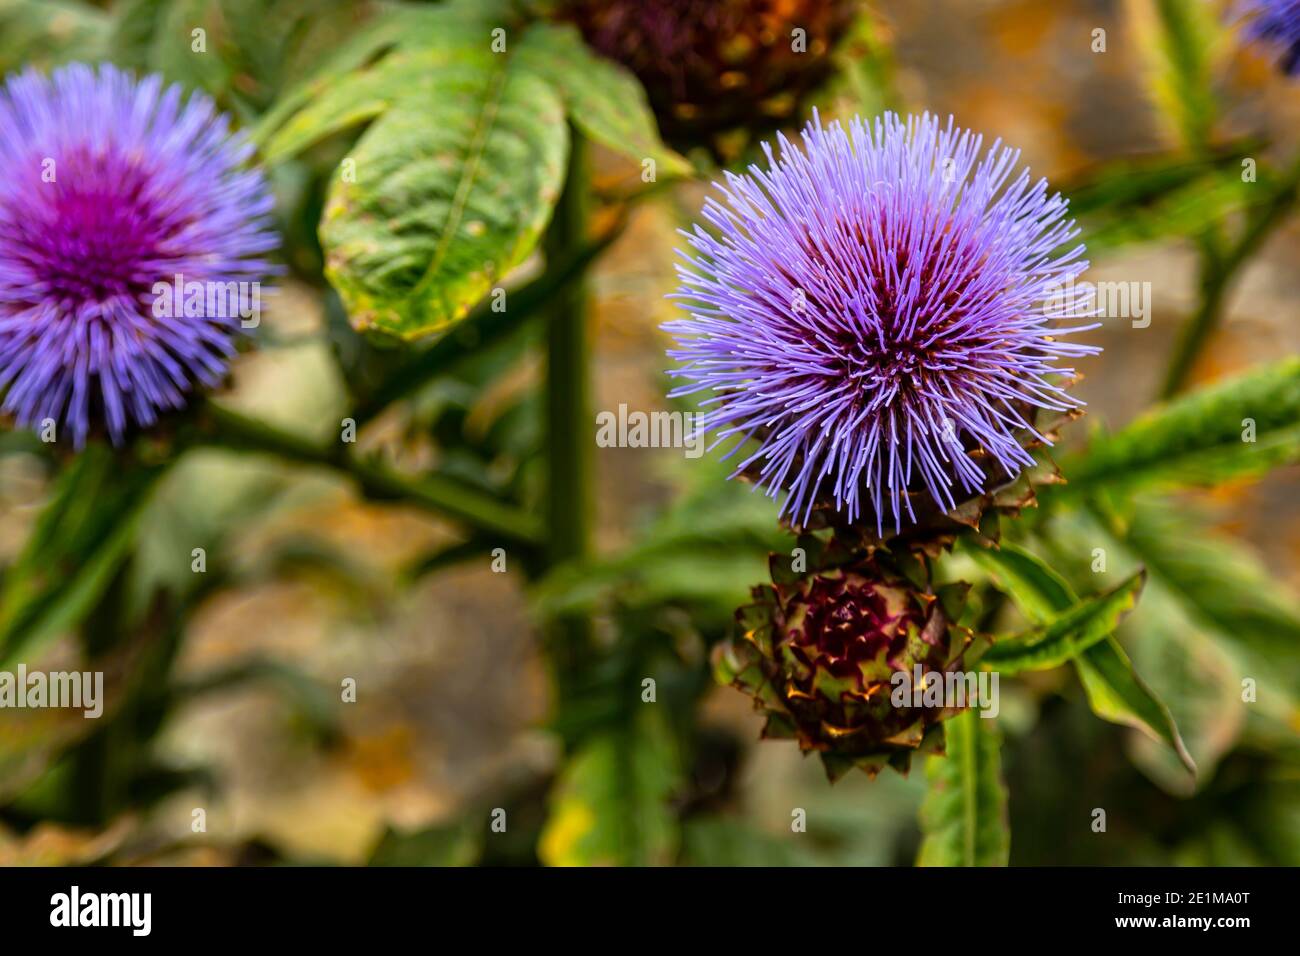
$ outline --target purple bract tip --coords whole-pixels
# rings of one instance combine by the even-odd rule
[[[1292,75],[1300,73],[1300,0],[1241,0],[1237,7],[1238,15],[1245,19],[1245,32],[1250,38],[1276,45],[1281,51],[1280,65],[1283,71]]]

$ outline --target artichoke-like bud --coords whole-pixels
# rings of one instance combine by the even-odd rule
[[[712,144],[715,134],[741,128],[757,132],[778,127],[796,116],[805,97],[831,75],[830,51],[852,22],[858,0],[570,0],[563,4],[563,15],[577,24],[593,49],[631,69],[643,83],[665,139],[679,148]]]
[[[957,623],[968,587],[962,584],[931,587],[928,560],[922,554],[878,551],[864,558],[810,534],[798,539],[808,571],[796,572],[790,555],[771,556],[772,584],[754,588],[755,602],[737,611],[738,634],[714,650],[717,677],[751,695],[766,719],[762,737],[796,739],[804,751],[817,751],[832,781],[855,766],[874,776],[886,764],[905,774],[914,753],[942,751],[941,721],[957,712],[954,706],[923,706],[911,690],[972,664],[985,645]]]

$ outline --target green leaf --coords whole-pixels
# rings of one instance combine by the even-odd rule
[[[642,91],[628,72],[591,54],[570,26],[520,23],[507,4],[461,3],[416,13],[402,9],[392,14],[404,27],[395,31],[390,17],[377,22],[267,116],[254,133],[269,163],[282,161],[336,134],[370,123],[333,180],[320,228],[328,278],[339,292],[354,327],[410,340],[442,333],[455,324],[533,252],[561,192],[569,146],[568,114],[586,136],[638,158],[653,158],[666,175],[689,172],[689,164],[661,144]]]
[[[333,179],[320,227],[327,276],[338,291],[354,327],[410,340],[442,332],[459,321],[533,251],[561,190],[569,143],[561,94],[527,65],[520,53],[526,39],[498,4],[455,3],[416,15],[399,11],[406,30],[397,38],[381,23],[335,62],[357,66],[348,74],[329,73],[289,96],[302,109],[276,112],[256,132],[270,162],[282,160],[329,136],[373,120]],[[505,51],[495,52],[493,30],[504,29]]]
[[[1199,514],[1185,507],[1142,499],[1124,529],[1124,543],[1182,604],[1192,618],[1237,659],[1242,674],[1257,681],[1259,710],[1294,728],[1300,715],[1297,710],[1297,690],[1300,686],[1300,602],[1286,584],[1278,580],[1241,542],[1208,526]]]
[[[168,81],[178,82],[187,88],[201,89],[219,98],[234,80],[234,72],[219,44],[226,15],[232,15],[210,0],[171,0],[160,12],[146,68],[161,73]],[[197,29],[204,30],[203,49],[196,51],[193,33]]]
[[[1193,156],[1180,153],[1164,153],[1107,163],[1061,189],[1069,200],[1071,213],[1082,221],[1090,254],[1104,253],[1130,244],[1180,238],[1199,238],[1231,216],[1271,207],[1277,190],[1267,169],[1259,170],[1259,183],[1242,183],[1241,160],[1257,154],[1267,144],[1257,139],[1240,138],[1205,148]]]
[[[1232,658],[1210,633],[1199,627],[1173,595],[1153,583],[1144,601],[1144,615],[1127,630],[1126,642],[1131,649],[1136,667],[1146,675],[1154,691],[1166,702],[1186,742],[1186,747],[1197,768],[1196,778],[1189,778],[1182,763],[1165,748],[1156,746],[1143,736],[1131,737],[1131,755],[1137,765],[1162,788],[1179,795],[1189,795],[1210,782],[1217,763],[1237,743],[1245,729],[1248,705],[1242,701],[1239,672]]]
[[[991,578],[996,587],[1013,599],[1031,623],[1045,626],[1077,603],[1077,598],[1067,582],[1039,558],[1023,548],[1008,542],[997,548],[988,548],[962,543],[962,552],[972,558]]]
[[[1094,439],[1085,451],[1075,454],[1061,465],[1069,483],[1044,490],[1052,498],[1095,494],[1103,490],[1111,494],[1148,486],[1211,485],[1237,478],[1259,475],[1277,466],[1300,460],[1300,358],[1288,358],[1154,408],[1114,435]],[[1245,440],[1253,428],[1254,441]]]
[[[373,120],[412,94],[413,89],[433,90],[429,85],[432,73],[455,66],[462,50],[481,39],[475,34],[453,30],[442,36],[441,42],[414,49],[399,48],[370,65],[364,65],[350,73],[334,74],[307,84],[305,89],[318,91],[309,99],[303,99],[297,112],[278,107],[265,117],[253,131],[254,141],[263,142],[263,160],[269,164],[277,164],[332,136]],[[384,21],[354,41],[356,45],[341,51],[343,63],[380,50],[392,42],[390,21]],[[292,103],[305,93],[299,89],[285,98]]]
[[[654,705],[639,705],[629,718],[587,740],[562,771],[551,801],[550,813],[541,836],[537,855],[548,866],[649,865],[672,862],[679,840],[678,822],[669,801],[677,780],[677,760],[673,742]]]
[[[657,174],[683,176],[692,173],[692,166],[685,158],[664,145],[659,136],[653,113],[640,82],[626,68],[591,51],[575,27],[567,24],[538,23],[526,34],[519,55],[525,66],[548,80],[563,95],[570,118],[586,137],[638,162],[654,159]]]
[[[511,67],[511,59],[486,55],[492,59],[478,67],[444,69],[428,75],[419,86],[426,95],[420,103],[403,101],[384,114],[361,139],[352,155],[358,172],[354,183],[336,174],[322,220],[321,237],[326,253],[326,274],[340,294],[356,329],[373,328],[408,340],[440,332],[459,320],[534,249],[562,187],[568,143],[562,105],[554,89],[527,73]]]
[[[1092,709],[1101,719],[1131,727],[1171,747],[1188,772],[1195,776],[1197,767],[1181,737],[1169,708],[1160,699],[1137,675],[1129,658],[1116,638],[1112,636],[1090,648],[1074,661]]]
[[[141,71],[148,69],[153,41],[169,0],[123,0],[114,6],[111,27],[108,37],[108,49],[111,59],[120,66]]]
[[[1009,857],[1010,837],[1007,810],[1007,795],[1000,768],[1000,735],[993,720],[981,717],[975,709],[965,709],[945,723],[946,756],[933,756],[927,759],[926,775],[929,789],[919,812],[923,837],[918,860],[920,866],[1006,866]]]
[[[19,651],[29,651],[79,624],[105,590],[131,550],[142,510],[165,467],[123,467],[107,449],[92,447],[84,450],[62,476],[21,555],[5,576],[0,597],[0,665],[11,660]]]
[[[282,93],[250,133],[252,140],[263,147],[264,160],[269,163],[281,160],[336,131],[347,128],[353,121],[336,124],[332,116],[312,106],[325,99],[348,94],[347,88],[364,78],[366,65],[380,62],[384,54],[410,41],[427,36],[426,19],[443,15],[445,11],[421,7],[401,6],[390,8],[324,55],[307,77]],[[281,132],[287,120],[309,107],[313,108],[314,121],[297,121],[295,133]]]
[[[223,110],[236,112],[242,117],[256,115],[274,102],[286,79],[303,75],[323,61],[330,62],[336,49],[358,34],[357,19],[366,12],[350,0],[126,0],[113,5],[107,49],[112,62],[140,73],[159,72],[171,81],[193,88],[201,88],[217,99]],[[297,99],[283,107],[290,112],[303,104]]]
[[[1166,704],[1198,771],[1195,779],[1189,778],[1184,760],[1146,735],[1130,738],[1130,754],[1142,771],[1168,792],[1185,795],[1208,783],[1220,758],[1233,746],[1244,728],[1246,705],[1242,702],[1239,669],[1210,628],[1200,621],[1156,569],[1150,567],[1141,605],[1124,623],[1119,635],[1155,695]],[[1138,565],[1141,559],[1125,539],[1122,529],[1109,527],[1085,509],[1061,513],[1053,520],[1051,541],[1056,567],[1073,567],[1076,580],[1092,582],[1098,577],[1087,556],[1102,552],[1109,568],[1100,577],[1112,580]]]
[[[1191,773],[1195,774],[1195,765],[1188,753],[1168,708],[1134,672],[1131,662],[1114,636],[1109,636],[1075,657],[1075,665],[1092,709],[1102,719],[1134,728],[1170,746]],[[1014,544],[1004,543],[996,551],[969,545],[963,549],[989,574],[998,588],[1008,594],[1031,622],[1045,625],[1077,603],[1077,597],[1067,581],[1037,556]]]
[[[1024,670],[1050,669],[1076,657],[1112,633],[1125,614],[1135,606],[1145,580],[1145,572],[1138,571],[1112,590],[1096,597],[1079,602],[1055,617],[1047,624],[1022,637],[1000,641],[989,648],[981,659],[981,664],[1004,673],[1014,673]]]

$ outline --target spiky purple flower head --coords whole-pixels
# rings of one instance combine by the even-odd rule
[[[1252,39],[1279,46],[1282,51],[1281,67],[1284,72],[1293,75],[1300,74],[1300,0],[1241,0],[1237,8],[1238,15],[1245,19],[1245,33]]]
[[[217,382],[226,370],[242,320],[227,309],[155,309],[157,283],[211,289],[217,284],[258,282],[272,270],[264,257],[277,245],[270,218],[272,199],[262,174],[245,166],[253,147],[229,132],[228,122],[207,96],[195,93],[184,99],[179,86],[164,88],[158,75],[139,80],[113,67],[74,64],[45,77],[32,70],[10,78],[0,92],[0,284],[0,388],[4,393],[3,409],[23,426],[38,427],[45,418],[69,428],[79,448],[93,430],[105,429],[116,444],[131,426],[152,425],[161,410],[181,407],[189,390]]]
[[[708,393],[699,427],[717,432],[715,443],[757,439],[758,449],[735,470],[750,475],[774,497],[787,490],[783,513],[804,524],[815,505],[825,502],[852,523],[865,517],[881,534],[887,520],[895,531],[917,521],[912,499],[919,490],[945,511],[988,488],[981,461],[990,459],[1010,478],[1034,462],[1021,440],[1048,441],[1033,425],[1036,409],[1069,410],[1080,404],[1061,388],[1074,370],[1057,361],[1098,351],[1063,338],[1096,325],[1055,329],[1055,317],[1094,315],[1092,290],[1075,281],[1087,267],[1082,244],[1061,251],[1077,234],[1065,201],[1023,170],[1012,179],[1020,154],[997,143],[983,152],[982,138],[926,115],[902,120],[888,112],[869,125],[811,122],[802,134],[802,151],[780,136],[780,159],[765,145],[769,169],[727,175],[721,203],[710,198],[701,214],[712,230],[695,225],[676,295],[693,314],[665,324],[678,346],[668,354],[683,364],[671,374],[689,380],[672,394]]]

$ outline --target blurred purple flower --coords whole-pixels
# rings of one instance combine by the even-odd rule
[[[1282,48],[1281,68],[1288,74],[1300,74],[1300,0],[1241,0],[1237,11],[1246,20],[1245,31],[1250,39],[1278,45]]]
[[[193,315],[207,308],[154,309],[156,283],[166,283],[253,283],[272,271],[264,256],[278,245],[271,224],[272,199],[262,174],[244,166],[253,148],[232,134],[208,97],[194,93],[183,104],[180,86],[164,89],[158,75],[139,80],[112,67],[75,64],[46,77],[31,71],[9,78],[0,95],[0,297],[0,390],[4,391],[3,408],[23,426],[38,427],[45,418],[69,427],[77,447],[102,426],[117,444],[131,425],[150,426],[160,410],[181,407],[189,390],[214,384],[225,374],[240,325],[239,315]]]
[[[1065,217],[1067,202],[1023,171],[1007,184],[1020,154],[997,143],[981,154],[982,138],[926,115],[905,120],[887,112],[871,125],[810,122],[800,151],[781,136],[779,161],[765,145],[769,169],[726,175],[725,205],[710,198],[701,213],[714,231],[695,226],[677,294],[693,316],[665,323],[678,345],[668,355],[684,364],[669,374],[690,380],[671,394],[708,393],[699,427],[718,432],[714,446],[732,437],[758,439],[758,449],[735,470],[752,476],[772,496],[788,490],[782,512],[805,524],[814,505],[828,505],[854,523],[865,515],[882,534],[888,509],[895,532],[917,521],[908,489],[927,494],[945,511],[985,489],[988,478],[975,459],[992,458],[1010,478],[1034,461],[1017,436],[1047,442],[1032,425],[1036,409],[1068,410],[1081,404],[1061,390],[1074,369],[1056,366],[1056,360],[1100,351],[1062,338],[1097,325],[1053,329],[1053,318],[1095,315],[1091,287],[1074,281],[1087,268],[1082,245],[1060,251],[1078,232]]]

